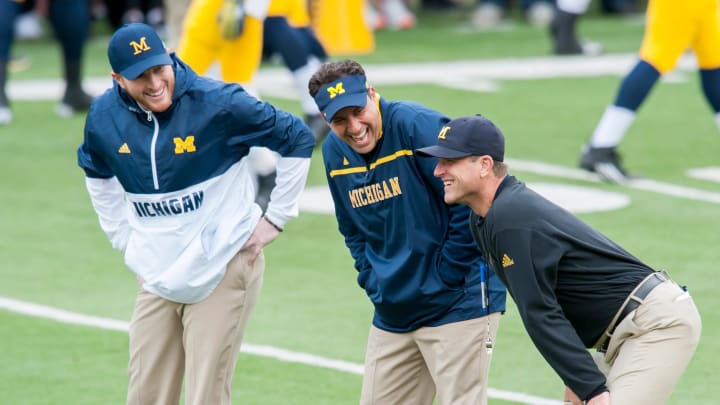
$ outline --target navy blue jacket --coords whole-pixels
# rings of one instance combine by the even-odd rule
[[[481,317],[487,314],[481,303],[480,275],[481,255],[472,238],[468,222],[469,210],[466,206],[444,204],[443,183],[432,175],[437,159],[415,156],[414,149],[436,144],[437,134],[450,118],[413,102],[388,102],[382,99],[379,104],[382,117],[382,135],[369,161],[331,132],[322,148],[328,182],[334,202],[339,228],[355,262],[358,283],[366,292],[375,307],[373,323],[376,327],[393,332],[408,332],[424,326],[434,326]],[[505,289],[497,278],[491,273],[491,311],[505,311]]]
[[[116,176],[127,192],[144,194],[159,193],[178,190],[222,174],[231,166],[247,155],[251,146],[265,146],[285,157],[309,158],[314,145],[303,122],[292,115],[276,109],[270,104],[261,102],[238,86],[199,76],[172,53],[176,78],[172,104],[168,110],[150,116],[139,108],[134,100],[116,83],[93,103],[86,124],[86,139],[78,151],[78,161],[88,177],[105,178]],[[196,153],[184,155],[179,166],[173,137],[186,140],[188,136],[196,137],[195,142],[204,146]],[[146,159],[134,159],[131,165],[127,163],[127,156],[117,152],[118,146],[124,143],[136,154]],[[165,136],[158,138],[157,153],[152,156],[151,143],[155,123],[159,126],[158,132]],[[154,159],[157,167],[154,171],[150,164]]]

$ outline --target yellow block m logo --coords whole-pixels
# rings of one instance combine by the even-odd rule
[[[139,43],[135,41],[131,41],[129,45],[133,48],[133,55],[137,55],[143,52],[147,51],[151,49],[147,44],[146,39],[146,37],[141,37],[140,41]]]
[[[175,151],[174,149],[175,154],[181,154],[186,152],[190,153],[191,152],[195,152],[196,148],[194,144],[194,135],[190,135],[183,139],[178,137],[172,138],[175,145]]]
[[[334,86],[336,87],[329,87],[327,90],[329,94],[330,99],[334,99],[337,95],[346,93],[345,92],[342,81],[339,83]]]
[[[439,139],[446,139],[446,136],[447,132],[452,128],[448,126],[444,126],[439,133],[438,138]]]

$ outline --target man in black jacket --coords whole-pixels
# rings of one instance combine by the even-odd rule
[[[467,204],[474,213],[470,226],[482,251],[488,255],[490,265],[505,284],[517,305],[527,332],[540,352],[568,387],[565,399],[574,403],[601,404],[665,404],[694,353],[701,333],[701,320],[692,298],[665,273],[654,270],[575,216],[534,192],[513,176],[508,175],[504,157],[504,135],[491,121],[479,115],[451,120],[440,132],[437,145],[418,149],[417,153],[440,158],[433,174],[443,180],[446,204]],[[595,348],[601,353],[594,360],[586,348]]]

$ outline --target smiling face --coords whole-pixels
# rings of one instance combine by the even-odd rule
[[[159,65],[146,70],[134,80],[130,80],[117,73],[113,72],[112,76],[125,91],[143,108],[156,113],[166,111],[171,105],[175,82],[175,76],[171,65]]]
[[[364,107],[346,107],[337,112],[329,123],[330,127],[335,134],[352,148],[356,152],[362,154],[366,154],[372,151],[376,146],[381,133],[381,118],[376,99],[377,95],[373,88],[369,87],[367,95],[367,101]]]
[[[496,162],[488,155],[481,156],[470,156],[456,159],[440,158],[433,174],[442,180],[444,187],[444,201],[449,204],[462,204],[467,205],[478,215],[485,216],[493,202],[497,189],[507,174],[507,167],[501,162]]]
[[[438,163],[434,171],[434,175],[442,180],[444,187],[444,199],[447,204],[465,204],[472,207],[474,202],[480,198],[483,187],[483,177],[487,176],[487,168],[492,166],[492,159],[488,156],[470,156],[456,159],[439,158]],[[486,160],[490,161],[490,166]]]

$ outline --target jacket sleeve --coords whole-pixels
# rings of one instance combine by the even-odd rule
[[[230,92],[225,100],[231,119],[227,120],[228,145],[232,147],[239,144],[249,147],[254,146],[262,146],[277,152],[283,157],[310,158],[315,144],[315,140],[311,130],[300,117],[277,108],[271,104],[257,99],[246,92],[239,86],[227,85],[224,91]]]
[[[230,134],[229,145],[240,144],[265,147],[278,153],[280,157],[276,165],[276,184],[271,193],[266,215],[275,224],[282,228],[290,219],[298,216],[298,202],[306,183],[315,140],[311,131],[300,117],[277,108],[270,104],[252,97],[239,87],[231,87],[230,108],[233,118],[229,123],[228,133]]]
[[[322,152],[324,159],[324,165],[327,181],[334,205],[335,214],[338,224],[338,230],[343,235],[345,243],[354,261],[354,267],[359,272],[371,269],[371,265],[366,255],[366,240],[362,233],[353,222],[349,214],[341,202],[342,200],[341,196],[335,181],[330,177],[330,169],[327,163],[328,156],[332,155],[332,147],[327,140],[322,146]]]
[[[299,210],[298,206],[300,197],[305,186],[309,171],[311,160],[311,156],[315,141],[311,131],[299,117],[277,109],[271,108],[276,114],[274,134],[283,134],[271,137],[272,141],[267,146],[281,154],[276,166],[276,184],[271,193],[266,214],[271,221],[282,228],[289,220],[298,216]],[[281,146],[273,148],[277,143],[280,138]]]
[[[445,241],[442,248],[442,259],[444,263],[457,269],[463,269],[465,273],[472,269],[478,269],[481,262],[481,253],[474,242],[470,233],[468,220],[469,208],[464,205],[456,205],[449,206],[448,228]]]
[[[340,232],[344,237],[345,243],[349,250],[351,255],[354,260],[354,267],[358,272],[362,272],[371,269],[372,266],[366,255],[366,241],[362,233],[355,229],[355,226],[341,212],[336,211],[336,215]]]
[[[282,228],[289,220],[298,216],[299,212],[299,199],[305,187],[310,165],[310,158],[301,158],[281,157],[277,163],[276,172],[276,184],[271,193],[270,197],[270,201],[265,215],[275,224]]]
[[[447,211],[448,221],[446,232],[446,237],[441,250],[442,265],[453,267],[457,273],[467,274],[471,269],[479,269],[481,255],[471,235],[468,221],[470,210],[467,206],[457,204],[449,205],[444,203],[444,189],[442,181],[433,175],[438,159],[431,157],[424,157],[415,155],[415,159],[429,189],[444,206]],[[419,114],[412,120],[413,130],[413,149],[416,149],[437,144],[438,133],[450,119],[437,112],[435,115],[425,114]]]
[[[342,205],[335,203],[335,213],[338,224],[339,231],[343,236],[346,244],[354,261],[354,267],[359,273],[372,267],[366,255],[366,241],[362,232],[357,229],[350,217]],[[337,189],[333,187],[333,183],[329,182],[331,192],[334,201],[340,201],[337,195]]]
[[[125,202],[125,192],[116,177],[105,179],[86,177],[86,186],[90,196],[93,207],[97,213],[102,230],[104,231],[111,243],[112,247],[124,252],[126,248],[130,234],[130,229]]]

